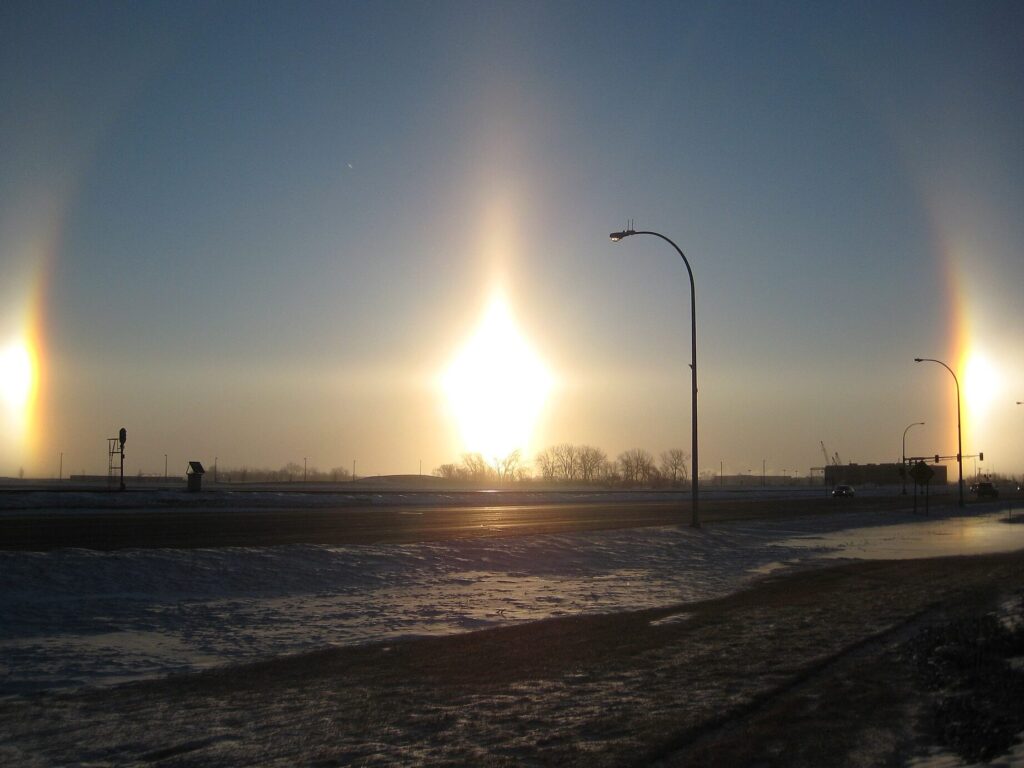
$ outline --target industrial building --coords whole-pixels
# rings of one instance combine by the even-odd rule
[[[903,481],[900,463],[870,464],[861,465],[853,463],[844,465],[832,464],[824,467],[825,486],[831,486],[842,484],[856,486],[883,485],[900,485]],[[930,485],[945,485],[947,481],[947,467],[942,464],[928,464],[934,473],[930,481]],[[908,474],[906,482],[913,483]]]

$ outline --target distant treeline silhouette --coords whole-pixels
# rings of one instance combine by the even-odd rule
[[[481,453],[464,453],[460,462],[444,464],[434,470],[434,475],[447,479],[478,483],[544,482],[570,484],[574,483],[634,487],[641,486],[656,487],[688,485],[688,468],[689,454],[678,448],[663,451],[658,460],[647,450],[636,448],[622,452],[616,459],[609,459],[605,451],[594,446],[562,443],[545,449],[537,454],[532,468],[523,463],[520,450],[515,450],[507,456],[488,461]]]
[[[244,466],[240,468],[221,468],[217,470],[216,477],[217,482],[303,482],[340,482],[352,480],[351,472],[343,467],[336,467],[326,471],[322,471],[315,467],[304,467],[294,462],[290,462],[279,469],[258,468]]]

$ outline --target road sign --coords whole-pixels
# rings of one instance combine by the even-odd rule
[[[911,469],[910,474],[917,484],[925,484],[934,476],[935,472],[934,470],[922,461],[918,461]]]

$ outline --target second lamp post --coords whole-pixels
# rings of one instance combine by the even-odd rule
[[[906,484],[906,454],[905,449],[906,435],[910,428],[919,425],[924,425],[924,422],[916,422],[907,426],[903,432],[901,476],[902,478],[902,495],[907,495]]]

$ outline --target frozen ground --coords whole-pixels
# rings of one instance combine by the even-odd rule
[[[379,546],[287,546],[263,548],[124,550],[111,552],[60,550],[48,553],[0,552],[0,695],[112,683],[338,645],[412,635],[445,634],[566,614],[594,613],[660,606],[729,594],[761,575],[782,567],[811,566],[835,557],[921,557],[1024,549],[1024,525],[1006,525],[1004,513],[976,517],[927,519],[890,513],[857,515],[862,527],[851,529],[848,515],[713,525],[699,531],[678,527]]]

